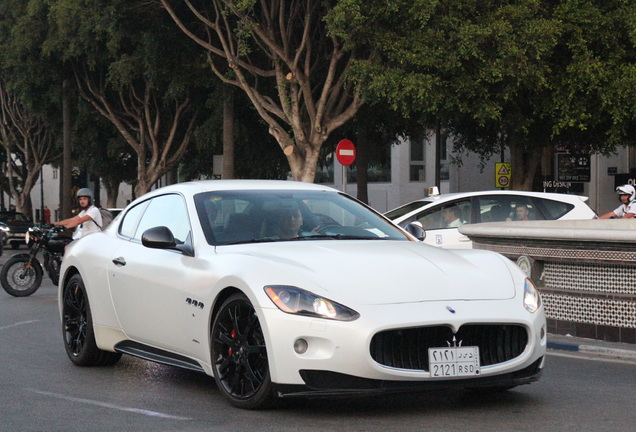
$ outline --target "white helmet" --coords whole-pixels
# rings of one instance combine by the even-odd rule
[[[636,199],[636,190],[633,185],[625,184],[627,185],[623,185],[616,188],[616,193],[620,195],[629,195],[629,201],[632,201]]]

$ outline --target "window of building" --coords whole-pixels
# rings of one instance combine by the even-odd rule
[[[416,182],[424,182],[426,179],[426,172],[425,147],[427,141],[413,138],[410,143],[410,156],[409,177],[409,181]]]

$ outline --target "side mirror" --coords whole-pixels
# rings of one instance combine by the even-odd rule
[[[416,221],[406,225],[405,230],[410,234],[420,241],[424,241],[426,237],[426,233],[422,226],[420,222]]]
[[[142,235],[141,241],[143,246],[150,248],[159,249],[173,249],[177,246],[173,235],[170,229],[164,226],[159,226],[148,229]]]
[[[164,226],[158,226],[146,230],[142,235],[141,241],[143,246],[154,249],[173,250],[188,256],[194,256],[194,251],[190,240],[183,243],[177,244],[173,234],[170,229]]]

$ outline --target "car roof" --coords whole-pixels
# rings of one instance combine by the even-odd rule
[[[437,202],[443,202],[457,199],[474,197],[475,196],[491,195],[512,196],[528,196],[540,198],[554,199],[569,202],[574,202],[578,200],[585,202],[588,200],[588,196],[547,192],[522,191],[516,190],[486,190],[482,191],[462,192],[433,195],[409,202],[408,204],[419,202],[426,204]],[[405,203],[397,208],[404,207]]]
[[[201,180],[197,181],[185,182],[163,187],[149,192],[136,200],[137,201],[148,198],[152,196],[156,196],[172,192],[176,192],[193,195],[203,192],[229,190],[308,190],[338,192],[337,190],[329,187],[310,183],[287,180]]]
[[[0,211],[0,215],[4,216],[20,214],[21,215],[25,215],[21,212],[13,211]]]

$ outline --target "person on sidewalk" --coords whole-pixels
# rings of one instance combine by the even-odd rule
[[[616,192],[619,196],[619,200],[621,204],[617,209],[599,216],[599,219],[620,218],[632,218],[636,216],[636,190],[633,185],[626,184],[616,188]]]

